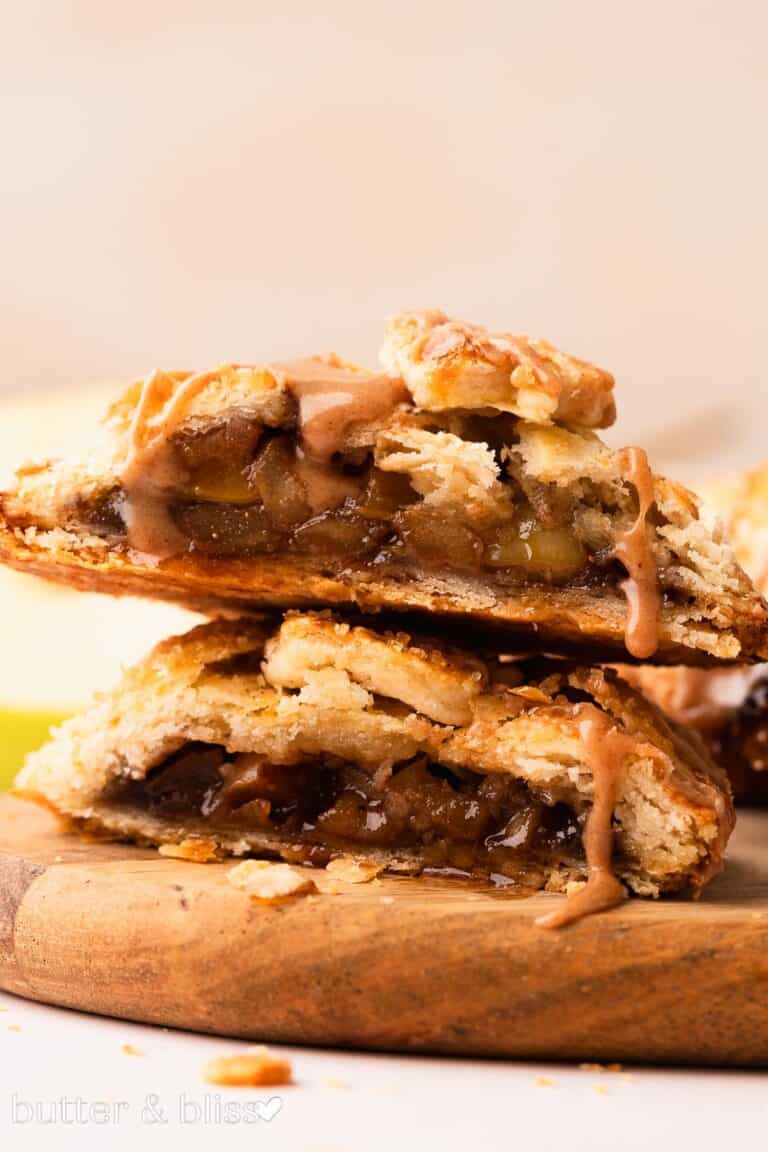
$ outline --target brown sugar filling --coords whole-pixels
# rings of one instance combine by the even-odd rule
[[[281,855],[294,861],[323,865],[336,853],[378,849],[415,855],[419,867],[497,877],[538,888],[543,880],[542,869],[558,865],[583,865],[582,820],[564,803],[545,804],[520,781],[503,774],[482,775],[432,764],[423,755],[398,766],[383,780],[355,765],[329,758],[296,765],[274,765],[255,755],[230,756],[219,746],[190,744],[161,764],[142,781],[120,780],[112,783],[104,800],[177,822],[202,820],[213,832],[234,837],[250,832],[279,834]]]
[[[639,505],[637,519],[631,527],[618,536],[615,551],[616,556],[625,566],[629,577],[621,584],[629,605],[629,615],[626,631],[627,649],[638,659],[649,659],[658,649],[661,598],[655,558],[648,531],[648,517],[654,505],[655,498],[653,478],[645,451],[638,448],[625,448],[619,454],[619,462],[626,479],[636,489]]]

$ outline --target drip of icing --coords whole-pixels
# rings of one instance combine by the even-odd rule
[[[636,488],[639,504],[638,516],[632,526],[620,534],[616,541],[614,553],[627,570],[628,578],[621,586],[627,599],[629,611],[625,634],[627,649],[636,659],[649,659],[658,649],[661,602],[655,558],[648,530],[647,517],[655,501],[654,483],[646,453],[640,448],[625,448],[618,453],[619,465],[626,481]]]
[[[349,434],[355,427],[381,421],[390,416],[397,406],[410,398],[405,386],[399,378],[381,374],[374,374],[351,367],[335,356],[316,356],[270,365],[276,377],[297,401],[300,444],[297,454],[298,473],[304,484],[310,506],[315,513],[332,510],[358,491],[359,485],[353,477],[346,476],[332,464],[333,456],[344,450]]]
[[[209,383],[228,370],[227,366],[215,370],[197,374],[172,374],[155,371],[144,380],[131,427],[128,453],[120,478],[125,495],[123,513],[130,545],[138,551],[162,560],[187,549],[187,541],[174,522],[167,505],[167,492],[178,479],[179,466],[168,447],[169,438],[181,422],[192,400]]]
[[[295,398],[299,407],[299,424],[302,443],[306,456],[313,460],[327,460],[344,449],[350,430],[357,425],[374,423],[388,417],[397,406],[410,397],[399,377],[372,373],[351,367],[335,356],[317,356],[269,365],[276,377]]]
[[[314,460],[307,456],[301,447],[297,445],[296,454],[296,472],[303,485],[307,502],[313,514],[317,515],[339,508],[349,498],[358,494],[363,485],[359,477],[346,475],[329,462]]]
[[[563,907],[556,912],[540,918],[535,922],[539,927],[558,928],[619,904],[625,897],[624,887],[616,876],[613,865],[613,839],[612,820],[624,767],[629,756],[638,749],[636,740],[621,730],[610,715],[590,704],[581,704],[576,709],[579,722],[579,734],[584,747],[585,758],[593,776],[593,803],[587,818],[583,839],[588,868],[588,880],[586,886],[568,897]]]

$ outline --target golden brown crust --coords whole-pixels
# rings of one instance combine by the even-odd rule
[[[392,370],[401,374],[420,407],[432,410],[487,407],[506,411],[538,423],[556,422],[590,428],[606,428],[615,421],[616,411],[613,396],[614,379],[610,374],[588,362],[563,354],[546,342],[504,333],[493,333],[483,327],[449,318],[444,312],[432,311],[401,313],[390,320],[381,359]]]
[[[372,568],[349,565],[342,571],[319,573],[317,564],[295,555],[285,559],[265,556],[253,561],[189,555],[154,564],[125,550],[108,549],[98,541],[84,544],[70,533],[14,529],[0,514],[0,562],[26,573],[82,590],[173,601],[211,616],[240,612],[259,612],[294,606],[300,608],[334,607],[377,613],[429,614],[489,627],[500,634],[499,645],[537,644],[545,648],[584,653],[591,659],[625,659],[626,601],[620,592],[607,586],[595,589],[534,585],[499,590],[489,575],[415,573],[411,580],[378,574]],[[752,661],[768,656],[768,611],[758,598],[729,596],[690,610],[667,601],[661,611],[658,663],[710,664],[721,661]],[[720,624],[714,627],[708,615],[712,606],[719,612]]]
[[[279,830],[221,825],[190,815],[181,819],[147,809],[135,809],[108,790],[114,780],[138,780],[181,748],[200,742],[225,748],[230,756],[249,754],[283,766],[326,755],[363,766],[371,775],[420,756],[460,772],[512,775],[543,795],[582,812],[592,796],[593,780],[581,737],[581,701],[588,700],[608,714],[632,742],[615,809],[623,850],[622,877],[640,893],[699,886],[718,869],[732,824],[730,796],[722,775],[701,748],[694,747],[655,709],[609,672],[556,661],[501,665],[459,652],[429,639],[359,627],[329,617],[292,614],[282,623],[215,622],[159,646],[143,663],[128,671],[117,691],[97,699],[90,710],[61,727],[47,746],[31,756],[16,785],[28,794],[37,793],[72,818],[141,840],[177,844],[190,836],[214,839],[220,848],[239,854],[250,850],[296,860]],[[395,870],[418,871],[424,861],[417,847],[385,847],[361,844],[360,857]],[[550,879],[557,886],[584,873],[577,864],[552,864]],[[462,702],[466,713],[446,723],[445,707],[452,697]],[[442,679],[437,692],[429,691],[424,671],[430,668]]]

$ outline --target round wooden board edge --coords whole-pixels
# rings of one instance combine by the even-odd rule
[[[32,999],[108,1016],[252,1040],[444,1055],[768,1067],[768,855],[751,825],[735,860],[735,875],[700,903],[636,901],[559,933],[537,931],[532,922],[551,897],[512,900],[450,884],[393,877],[268,908],[248,900],[224,880],[229,864],[202,866],[164,858],[152,851],[116,844],[89,844],[58,830],[52,816],[18,800],[0,796],[0,988]]]

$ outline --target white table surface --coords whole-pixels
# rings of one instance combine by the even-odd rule
[[[768,1084],[761,1073],[627,1068],[621,1071],[493,1061],[428,1059],[274,1047],[292,1058],[296,1085],[278,1089],[220,1089],[203,1083],[200,1067],[215,1055],[232,1054],[247,1044],[107,1020],[31,1003],[0,993],[0,1148],[135,1148],[216,1147],[223,1140],[227,1147],[290,1149],[294,1152],[328,1152],[441,1148],[441,1152],[472,1149],[537,1150],[634,1150],[759,1148],[764,1145],[768,1112]],[[43,1105],[48,1116],[64,1097],[81,1113],[76,1122],[51,1124],[28,1119],[30,1105]],[[262,1101],[276,1113],[271,1120],[245,1121],[244,1104]],[[219,1116],[224,1103],[237,1105],[233,1123]],[[100,1102],[112,1105],[112,1115],[98,1124]],[[141,1055],[124,1054],[123,1045],[135,1046]],[[207,1104],[209,1119],[194,1115]]]

